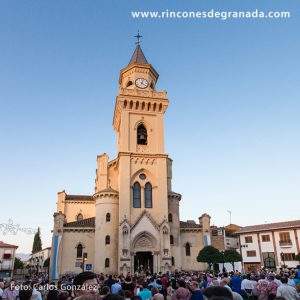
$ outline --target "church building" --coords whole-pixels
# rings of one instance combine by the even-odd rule
[[[120,71],[119,82],[119,90],[115,103],[113,117],[113,127],[116,135],[117,157],[111,160],[106,153],[97,156],[97,162],[94,193],[90,195],[71,195],[63,191],[58,193],[57,210],[54,214],[54,221],[50,270],[50,276],[52,280],[66,273],[80,273],[83,269],[105,274],[134,272],[144,270],[159,272],[178,270],[204,270],[206,266],[196,261],[199,250],[210,243],[211,238],[210,225],[210,215],[202,214],[197,221],[180,221],[179,208],[182,195],[172,190],[172,160],[165,151],[164,119],[169,103],[166,91],[157,90],[156,86],[159,74],[147,60],[138,41],[136,47],[127,66]]]

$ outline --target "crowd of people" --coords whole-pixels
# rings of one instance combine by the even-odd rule
[[[162,274],[158,274],[142,273],[144,274],[110,275],[96,274],[92,272],[83,272],[74,276],[64,276],[57,282],[50,283],[46,277],[39,277],[27,278],[22,282],[11,281],[6,283],[0,280],[0,300],[70,300],[74,299],[79,300],[124,300],[241,300],[245,299],[254,300],[300,300],[300,267],[299,269],[274,272],[263,270],[259,272],[243,274],[237,271],[228,273],[226,272],[214,274],[213,272],[178,272]]]

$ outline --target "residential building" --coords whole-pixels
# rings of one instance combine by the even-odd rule
[[[237,233],[239,237],[240,249],[243,259],[243,264],[245,271],[257,270],[263,267],[271,269],[278,269],[284,266],[291,268],[295,267],[300,263],[295,260],[295,256],[300,252],[300,220],[296,220],[294,221],[290,221],[257,225],[242,227]]]
[[[0,278],[3,279],[10,279],[13,275],[14,265],[16,250],[18,246],[5,243],[2,241],[0,241]]]

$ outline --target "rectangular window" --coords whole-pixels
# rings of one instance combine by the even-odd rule
[[[11,253],[4,253],[3,255],[3,259],[11,259]]]
[[[253,239],[252,236],[246,236],[245,239],[245,243],[253,243]]]
[[[262,235],[262,236],[261,239],[262,237],[262,242],[270,242],[270,235]]]
[[[256,255],[256,251],[254,250],[250,250],[252,251],[247,251],[247,257],[255,257]]]
[[[280,232],[279,234],[280,242],[279,240],[280,245],[284,246],[285,245],[289,245],[293,244],[291,242],[290,233],[288,232]]]
[[[282,261],[294,261],[295,259],[295,253],[281,253],[281,257]]]

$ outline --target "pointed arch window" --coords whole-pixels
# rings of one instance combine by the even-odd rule
[[[106,222],[110,222],[111,220],[111,215],[112,214],[108,213],[106,215]]]
[[[110,264],[110,262],[109,258],[106,258],[105,261],[105,268],[109,268]]]
[[[139,183],[137,182],[135,182],[132,188],[133,200],[133,207],[136,208],[140,208],[141,206],[141,187]]]
[[[191,256],[191,247],[189,243],[186,243],[185,248],[185,252],[186,256]]]
[[[168,222],[172,223],[173,221],[173,217],[172,213],[169,213],[168,216]]]
[[[174,245],[174,239],[173,235],[170,235],[170,244],[173,245]]]
[[[144,191],[145,195],[145,208],[152,208],[152,186],[150,182],[147,182],[145,185]]]
[[[110,236],[108,235],[106,235],[105,240],[105,245],[109,245],[110,243]]]
[[[144,125],[145,124],[140,124],[137,128],[137,144],[142,145],[147,145],[147,131]]]
[[[82,213],[79,213],[76,218],[77,221],[79,221],[83,220],[83,216]]]
[[[77,252],[76,256],[77,258],[81,258],[83,254],[83,248],[82,244],[78,244],[77,247],[76,253]]]

